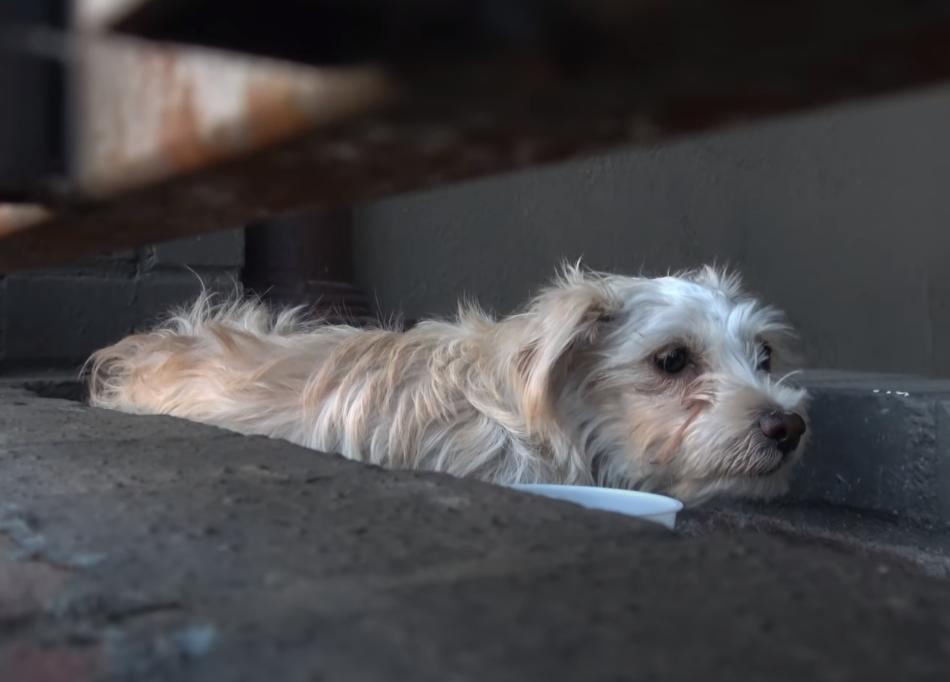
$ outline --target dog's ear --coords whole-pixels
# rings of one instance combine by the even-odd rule
[[[522,386],[521,402],[523,415],[529,432],[536,432],[550,414],[558,382],[563,376],[575,351],[593,342],[619,310],[620,304],[607,285],[604,277],[585,274],[578,267],[566,268],[555,285],[541,293],[533,302],[524,316],[527,320],[524,339],[519,346],[515,361],[516,371]]]

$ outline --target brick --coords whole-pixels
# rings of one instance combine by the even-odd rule
[[[136,318],[135,300],[136,290],[134,279],[61,275],[9,275],[6,279],[6,334],[3,361],[5,365],[46,363],[63,364],[82,361],[91,351],[125,334],[133,327]]]
[[[135,314],[137,327],[148,326],[168,313],[170,309],[187,304],[196,298],[203,287],[222,294],[228,294],[235,291],[237,276],[229,272],[154,271],[143,275],[139,280]]]
[[[196,275],[187,271],[156,271],[137,278],[92,276],[71,274],[11,275],[6,278],[5,289],[6,311],[2,314],[7,334],[1,335],[3,354],[0,360],[5,366],[50,364],[60,366],[81,363],[93,351],[115,341],[134,330],[150,325],[172,308],[188,302],[200,292],[203,283],[216,291],[233,291],[235,276],[218,271]]]
[[[139,268],[140,254],[132,249],[119,252],[115,252],[88,257],[71,263],[65,266],[51,268],[26,274],[33,276],[41,277],[54,275],[82,277],[86,276],[99,277],[124,277],[129,278],[135,276]]]
[[[185,265],[196,267],[221,267],[240,268],[244,262],[244,234],[243,229],[205,234],[195,237],[167,242],[152,247],[150,267]]]

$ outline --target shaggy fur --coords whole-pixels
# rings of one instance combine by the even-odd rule
[[[168,414],[249,434],[262,434],[382,466],[436,470],[500,483],[543,482],[604,485],[662,491],[694,504],[720,492],[766,497],[785,491],[788,470],[804,446],[783,455],[763,435],[756,420],[770,410],[803,412],[804,392],[775,379],[761,364],[768,346],[779,358],[787,329],[779,313],[742,294],[738,279],[709,268],[655,279],[583,272],[578,266],[568,268],[521,313],[497,321],[474,306],[463,306],[456,321],[427,321],[408,331],[330,326],[302,320],[296,310],[272,312],[257,301],[215,303],[208,294],[154,330],[128,337],[96,353],[88,362],[91,404],[138,414]],[[689,365],[674,375],[664,372],[658,359],[674,347],[688,352]]]

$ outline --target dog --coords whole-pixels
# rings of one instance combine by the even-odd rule
[[[91,405],[138,414],[167,414],[248,434],[264,435],[384,467],[433,470],[502,484],[531,483],[588,484],[663,492],[694,506],[718,494],[766,498],[785,492],[789,473],[805,446],[807,394],[775,375],[792,333],[781,312],[743,293],[739,276],[711,267],[655,278],[596,273],[570,264],[520,312],[498,320],[472,304],[462,305],[454,321],[425,321],[408,330],[327,325],[305,319],[297,309],[271,311],[259,301],[236,298],[217,303],[208,293],[152,331],[133,335],[95,353],[86,365]]]

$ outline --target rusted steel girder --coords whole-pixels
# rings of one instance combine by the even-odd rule
[[[207,41],[193,13],[221,6],[217,0],[147,0],[123,26],[165,40],[187,40],[335,66],[312,69],[268,62],[266,68],[293,70],[285,77],[252,78],[252,70],[265,67],[240,57],[143,52],[99,82],[119,60],[90,58],[86,110],[97,114],[79,141],[81,165],[58,215],[0,240],[0,271],[66,261],[84,254],[241,225],[250,220],[310,206],[332,207],[777,114],[938,82],[950,75],[950,2],[896,0],[744,0],[231,3],[228,23],[207,24]],[[242,25],[243,42],[210,30],[214,25]],[[285,13],[292,4],[311,13],[309,21]]]

